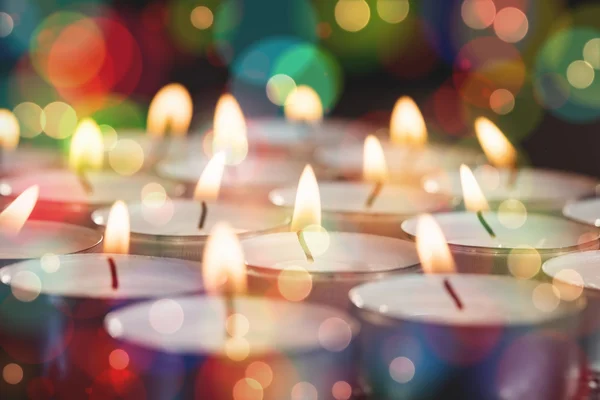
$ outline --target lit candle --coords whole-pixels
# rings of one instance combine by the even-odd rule
[[[363,170],[364,182],[339,181],[328,181],[319,183],[319,187],[325,227],[332,230],[361,232],[396,237],[404,236],[400,226],[404,220],[420,213],[452,209],[452,199],[442,195],[432,195],[418,188],[389,183],[386,162],[379,143],[375,137],[369,136],[365,142],[364,150],[365,154]],[[291,186],[273,190],[269,197],[275,205],[287,208],[293,207],[297,192],[296,187]]]
[[[3,347],[13,361],[23,368],[30,379],[42,376],[51,382],[56,398],[86,398],[90,387],[93,393],[103,393],[114,373],[127,365],[127,353],[122,349],[118,349],[102,329],[103,316],[115,307],[144,299],[202,291],[201,277],[196,265],[182,260],[164,259],[127,255],[127,211],[124,204],[117,202],[111,217],[111,226],[107,229],[104,245],[105,254],[47,255],[41,258],[10,265],[0,269],[0,291],[7,297],[0,305],[0,335]],[[29,383],[24,382],[22,389],[24,393]]]
[[[265,298],[244,296],[245,270],[242,251],[231,227],[225,224],[215,226],[203,263],[205,286],[212,296],[198,297],[184,297],[138,304],[110,313],[105,322],[108,332],[129,350],[132,369],[144,369],[140,377],[156,398],[196,398],[222,400],[251,395],[264,400],[278,400],[286,398],[330,398],[335,386],[350,393],[355,382],[353,359],[353,339],[359,330],[356,322],[344,313],[328,307],[270,300]]]
[[[150,196],[145,201],[127,203],[131,216],[131,229],[132,235],[131,252],[137,254],[200,260],[210,230],[218,221],[229,221],[240,235],[247,236],[284,229],[290,219],[286,214],[276,209],[250,206],[246,204],[236,204],[216,201],[219,196],[221,179],[224,170],[225,154],[221,152],[216,154],[203,171],[194,191],[194,199],[173,199],[163,196]],[[101,208],[92,214],[93,222],[101,227],[106,225],[110,208]]]
[[[475,125],[477,136],[488,159],[492,166],[486,165],[479,167],[475,171],[487,199],[496,207],[510,207],[520,203],[524,204],[530,211],[559,211],[568,200],[594,193],[595,188],[598,183],[596,179],[572,173],[533,168],[517,168],[517,153],[515,149],[499,129],[490,121],[483,117],[477,119]],[[431,193],[440,193],[460,197],[461,193],[460,177],[457,169],[454,169],[430,175],[423,179],[424,189]]]
[[[419,224],[418,248],[424,271],[437,274],[404,275],[365,284],[351,290],[350,297],[362,326],[360,336],[360,365],[375,398],[398,399],[467,398],[490,399],[508,398],[523,399],[555,399],[576,398],[582,372],[575,340],[578,321],[584,302],[563,302],[555,296],[550,284],[499,276],[460,274],[452,274],[454,264],[442,233],[431,217],[423,217]]]
[[[497,212],[488,211],[487,202],[474,176],[468,167],[462,165],[461,172],[465,205],[468,211],[460,211],[434,214],[434,218],[440,225],[447,239],[458,266],[459,272],[512,274],[524,278],[530,278],[538,274],[543,261],[567,253],[594,249],[598,248],[599,233],[596,229],[558,217],[541,214],[528,213],[525,208],[505,210],[501,209]],[[402,229],[410,236],[415,238],[418,218],[413,218],[403,223]]]
[[[388,163],[391,182],[410,183],[420,183],[421,178],[425,175],[445,169],[453,169],[462,163],[479,163],[482,157],[480,153],[458,146],[444,145],[437,143],[428,143],[428,132],[422,115],[416,103],[410,98],[405,96],[398,100],[392,113],[389,131],[389,138],[383,142],[383,150]],[[361,143],[357,140],[350,140],[340,146],[338,143],[335,147],[322,147],[317,150],[315,156],[318,163],[344,177],[354,179],[360,176],[364,162]]]
[[[249,286],[252,293],[277,297],[293,301],[313,301],[335,306],[344,309],[348,307],[348,292],[350,288],[367,281],[385,278],[393,274],[418,271],[418,258],[413,244],[405,240],[367,234],[332,231],[328,232],[321,227],[321,215],[319,189],[313,177],[308,171],[302,177],[299,183],[290,231],[257,236],[242,241],[248,269]]]
[[[86,222],[92,208],[108,205],[119,199],[133,201],[141,199],[144,188],[160,185],[169,195],[176,196],[182,194],[185,189],[181,186],[144,173],[131,176],[122,176],[112,172],[100,170],[103,164],[103,145],[101,133],[96,123],[90,119],[84,119],[79,125],[72,139],[69,160],[70,170],[62,169],[38,171],[7,177],[0,182],[0,193],[10,198],[20,193],[28,187],[35,185],[39,186],[39,201],[33,215],[44,219],[63,220]]]

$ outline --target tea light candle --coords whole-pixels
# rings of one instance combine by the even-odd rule
[[[373,280],[382,279],[395,274],[419,271],[417,255],[414,244],[407,241],[386,237],[355,233],[339,232],[313,232],[307,231],[302,234],[313,257],[312,261],[308,260],[298,240],[297,234],[292,232],[273,233],[242,240],[242,245],[248,270],[248,283],[250,292],[260,295],[272,295],[295,301],[304,299],[327,304],[343,309],[348,309],[348,290],[361,283]]]
[[[600,268],[600,251],[587,251],[554,258],[545,262],[542,267],[544,273],[553,280],[554,287],[557,291],[560,297],[567,301],[573,301],[579,299],[583,293],[588,303],[581,321],[581,341],[591,368],[596,373],[600,372],[600,279],[598,275],[598,268]]]
[[[6,152],[2,155],[2,159],[0,165],[0,176],[20,174],[27,172],[49,168],[61,165],[61,159],[57,149],[48,149],[36,148],[28,146],[21,146],[13,152]]]
[[[558,217],[540,214],[489,212],[482,213],[486,221],[495,233],[495,239],[489,236],[474,212],[457,212],[438,213],[433,215],[443,231],[460,272],[479,273],[509,273],[518,274],[521,266],[529,266],[525,277],[532,277],[538,272],[542,262],[550,258],[573,252],[596,249],[598,248],[599,233],[596,229]],[[412,218],[402,223],[402,229],[413,239],[416,235],[418,218]]]
[[[473,398],[490,399],[494,398],[553,399],[576,398],[581,370],[575,341],[578,320],[584,304],[562,302],[554,296],[550,285],[533,281],[519,280],[510,277],[471,275],[404,275],[362,285],[351,290],[350,295],[355,314],[362,323],[360,337],[360,365],[372,389],[373,397],[390,399]],[[461,309],[444,286],[448,280],[462,303]]]
[[[179,398],[207,398],[218,400],[237,398],[237,393],[260,393],[262,399],[271,400],[293,397],[330,398],[335,384],[348,391],[355,382],[353,362],[354,338],[359,331],[358,324],[345,313],[327,307],[240,296],[233,299],[236,314],[226,319],[227,311],[226,300],[217,296],[185,297],[141,303],[112,312],[106,318],[106,329],[130,355],[130,364],[135,369],[146,367],[150,358],[152,364],[140,374],[150,399]],[[228,337],[224,327],[231,328],[231,318],[235,318],[237,334]]]
[[[578,222],[597,227],[600,226],[600,199],[593,197],[585,198],[575,201],[575,200],[566,204],[563,209],[563,215],[568,218]]]

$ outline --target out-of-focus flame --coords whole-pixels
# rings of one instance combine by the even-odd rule
[[[116,201],[111,209],[107,220],[104,238],[104,252],[108,253],[125,254],[129,253],[130,231],[130,221],[128,209],[125,203],[121,201]]]
[[[431,215],[426,214],[419,217],[417,224],[416,235],[416,244],[417,250],[422,267],[425,273],[453,273],[456,269],[454,261],[444,235],[439,225]]]
[[[473,173],[469,167],[463,164],[460,167],[460,175],[463,195],[463,199],[465,207],[468,211],[476,212],[489,210],[489,205]]]
[[[193,104],[192,99],[188,91],[182,84],[172,83],[165,86],[158,91],[151,103],[149,109],[147,123],[147,130],[150,135],[154,137],[163,137],[169,129],[174,136],[183,136],[187,134],[191,122],[193,111]]]
[[[365,140],[364,144],[363,161],[363,179],[368,182],[382,183],[388,180],[388,171],[385,156],[381,145],[378,139],[374,135],[369,135]]]
[[[323,117],[323,109],[321,99],[314,89],[305,85],[300,85],[290,93],[286,99],[284,107],[284,112],[285,116],[288,121],[314,123],[318,123],[322,121]]]
[[[214,118],[213,137],[213,144],[212,149],[214,155],[218,152],[224,152],[226,155],[226,164],[231,165],[237,165],[245,159],[248,152],[248,143],[246,122],[242,111],[236,99],[230,94],[222,95],[217,104]]]
[[[321,205],[319,188],[316,177],[312,168],[310,165],[306,165],[300,178],[297,189],[294,210],[290,229],[293,233],[301,231],[307,227],[312,225],[321,226]]]
[[[15,236],[19,233],[29,217],[38,200],[39,192],[39,187],[36,185],[30,187],[23,192],[9,205],[0,213],[0,233],[10,236]]]
[[[213,201],[217,199],[219,194],[223,173],[225,161],[225,154],[221,152],[214,154],[213,158],[208,163],[202,173],[196,186],[194,193],[194,199],[201,201]]]
[[[206,243],[203,258],[203,282],[208,293],[223,293],[231,295],[245,293],[247,288],[246,269],[242,247],[232,227],[228,224],[224,222],[219,222],[214,226]]]
[[[102,134],[98,125],[92,119],[86,118],[79,123],[73,136],[71,142],[69,162],[70,168],[74,170],[89,169],[98,169],[102,168],[104,156],[104,148]]]
[[[390,125],[390,132],[392,144],[406,145],[414,147],[423,147],[427,142],[427,129],[423,117],[419,108],[412,98],[403,95],[396,103],[392,113]]]
[[[8,151],[13,150],[17,147],[19,142],[20,136],[20,128],[19,123],[15,115],[10,110],[4,109],[0,109],[0,148]]]
[[[515,166],[517,159],[517,153],[514,147],[496,125],[488,119],[484,117],[478,117],[475,122],[475,129],[477,137],[490,163],[496,167],[501,168],[511,168]]]

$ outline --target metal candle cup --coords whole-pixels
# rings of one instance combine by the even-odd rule
[[[406,275],[359,286],[351,290],[350,297],[355,307],[354,313],[362,323],[360,338],[360,365],[375,398],[398,399],[474,398],[481,399],[511,398],[528,399],[556,399],[575,398],[581,374],[578,346],[575,341],[578,319],[584,304],[578,303],[562,303],[548,290],[541,296],[537,293],[539,282],[518,280],[509,277],[470,275]],[[450,282],[463,304],[460,310],[444,287],[446,281]]]
[[[291,393],[318,393],[318,397],[329,398],[334,384],[339,382],[349,386],[355,384],[355,373],[353,361],[354,339],[359,330],[357,322],[344,313],[327,307],[240,296],[233,299],[236,316],[236,333],[230,336],[224,330],[226,323],[226,300],[217,296],[172,298],[168,307],[161,306],[154,302],[146,302],[121,309],[109,314],[106,319],[106,329],[132,356],[129,361],[134,369],[138,364],[147,365],[148,358],[152,360],[151,366],[140,375],[146,386],[148,400],[171,399],[205,399],[220,400],[237,398],[235,392],[260,392],[263,400],[278,400],[289,397]],[[178,324],[174,327],[164,321],[173,320],[173,310],[177,310]]]

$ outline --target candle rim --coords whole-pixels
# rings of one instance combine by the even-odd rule
[[[575,222],[584,224],[596,228],[600,228],[600,225],[596,225],[596,223],[600,218],[594,218],[594,221],[592,223],[591,219],[587,219],[578,215],[577,208],[589,205],[591,206],[596,204],[600,210],[600,198],[593,194],[591,195],[568,201],[564,206],[562,210],[562,215],[566,218],[570,220]]]
[[[561,271],[565,269],[571,269],[578,271],[577,266],[582,266],[581,261],[587,261],[592,264],[600,266],[600,250],[590,250],[586,251],[565,254],[548,260],[543,263],[541,269],[545,275],[553,279],[558,279],[561,283],[572,284],[572,283],[555,276]],[[583,287],[587,290],[600,291],[600,287],[594,287],[583,278]],[[591,256],[595,256],[589,260],[585,260],[585,258]],[[598,281],[600,284],[600,279]]]

